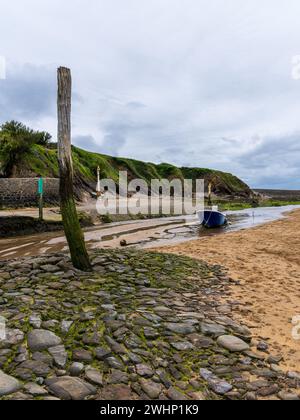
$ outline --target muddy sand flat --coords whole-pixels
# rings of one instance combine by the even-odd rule
[[[241,317],[250,326],[255,337],[267,340],[273,353],[278,353],[284,355],[284,364],[287,369],[300,369],[300,340],[293,338],[293,332],[297,334],[297,329],[292,323],[293,318],[300,315],[300,210],[289,214],[287,218],[255,228],[219,236],[215,236],[189,242],[170,247],[158,249],[159,251],[189,256],[215,264],[220,264],[229,269],[230,276],[241,281],[239,285],[233,284],[231,288],[231,296],[227,300],[240,302],[240,307],[237,311],[237,317]]]

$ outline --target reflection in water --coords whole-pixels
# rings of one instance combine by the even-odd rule
[[[229,223],[222,227],[214,229],[207,229],[201,226],[196,221],[177,228],[168,229],[164,231],[165,235],[155,239],[155,244],[147,242],[141,245],[144,248],[150,248],[158,245],[162,246],[173,245],[179,243],[204,237],[212,236],[251,228],[270,222],[284,218],[286,213],[300,208],[300,206],[294,206],[272,207],[247,209],[239,211],[231,211],[225,212]]]
[[[253,227],[269,222],[281,219],[285,217],[285,213],[289,212],[296,209],[300,208],[299,204],[298,206],[269,207],[261,208],[248,209],[236,212],[228,212],[226,213],[231,223],[229,229],[234,231]]]

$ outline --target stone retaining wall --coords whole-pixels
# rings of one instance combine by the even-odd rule
[[[38,202],[38,178],[0,178],[0,208],[11,207],[25,207],[36,206]],[[45,204],[59,204],[59,180],[52,178],[44,178],[44,200]]]

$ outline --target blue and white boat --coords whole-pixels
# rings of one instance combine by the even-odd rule
[[[220,212],[217,207],[213,207],[212,209],[206,209],[203,211],[198,212],[198,216],[203,226],[207,228],[216,228],[221,227],[227,224],[227,220],[226,215]]]

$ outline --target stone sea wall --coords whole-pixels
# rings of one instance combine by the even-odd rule
[[[0,178],[0,208],[36,206],[38,202],[38,178]],[[52,178],[44,178],[44,202],[47,204],[57,204],[59,201],[59,180]]]

